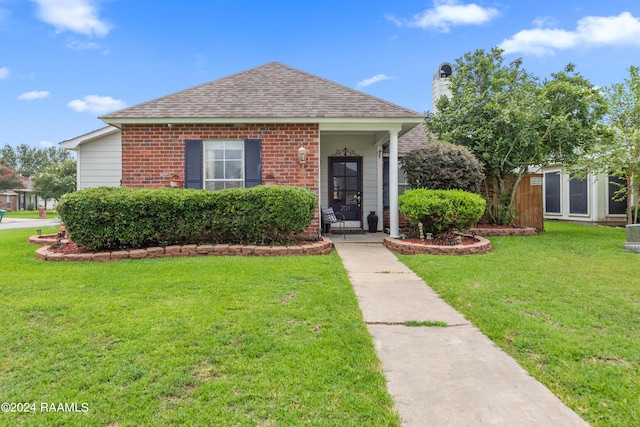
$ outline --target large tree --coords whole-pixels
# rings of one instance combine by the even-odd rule
[[[14,169],[23,176],[32,177],[36,175],[45,167],[49,165],[61,163],[68,160],[72,160],[72,156],[69,151],[57,147],[39,148],[30,147],[26,144],[21,144],[15,147],[7,144],[0,150],[0,163],[5,165]]]
[[[608,106],[608,113],[605,120],[613,137],[599,141],[573,164],[569,168],[573,173],[583,177],[590,173],[612,175],[626,180],[626,184],[616,196],[627,199],[627,219],[629,224],[638,222],[638,213],[640,200],[640,69],[632,65],[629,69],[629,77],[604,89],[605,98]],[[634,204],[632,195],[636,195]]]
[[[487,211],[494,223],[511,224],[515,218],[514,200],[516,188],[529,167],[574,160],[579,153],[594,144],[601,133],[598,123],[605,113],[605,104],[599,91],[570,64],[562,71],[543,81],[525,70],[520,59],[505,64],[501,49],[495,47],[489,52],[478,50],[457,59],[450,80],[451,97],[442,97],[438,100],[437,112],[428,116],[427,128],[438,135],[440,139],[465,146],[483,162],[486,181]]]
[[[33,178],[33,189],[44,201],[51,199],[59,200],[62,195],[72,192],[76,190],[76,161],[72,160],[68,160],[61,163],[47,166],[37,175]]]

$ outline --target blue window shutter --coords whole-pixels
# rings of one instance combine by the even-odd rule
[[[245,152],[245,180],[244,184],[246,188],[253,187],[262,184],[261,151],[261,139],[246,139],[244,144]]]
[[[185,140],[185,188],[203,189],[203,140]]]

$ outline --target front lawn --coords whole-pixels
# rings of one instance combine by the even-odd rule
[[[619,229],[548,222],[544,233],[537,236],[489,238],[495,250],[485,255],[454,257],[424,255],[400,256],[401,260],[416,272],[449,303],[462,313],[525,368],[593,426],[640,426],[640,254],[622,251],[626,231]]]
[[[390,396],[348,277],[337,255],[281,258],[202,257],[132,260],[109,263],[49,263],[35,260],[35,248],[25,242],[33,230],[0,230],[2,277],[0,290],[0,394],[2,402],[36,403],[35,413],[0,413],[0,425],[102,425],[106,426],[171,425],[225,425],[244,426],[307,425],[326,426],[400,425],[399,419]],[[77,412],[42,412],[41,404],[50,409],[50,404],[76,404]]]

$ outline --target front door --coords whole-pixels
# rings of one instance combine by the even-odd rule
[[[344,215],[348,227],[362,228],[362,157],[329,157],[329,192],[330,198],[329,203],[333,208],[335,212]]]

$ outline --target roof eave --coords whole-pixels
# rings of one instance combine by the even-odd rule
[[[349,117],[227,117],[221,118],[199,117],[165,117],[143,118],[121,117],[100,117],[104,122],[117,127],[121,125],[130,124],[236,124],[244,124],[259,123],[263,124],[274,123],[308,123],[329,124],[346,124],[350,123],[367,124],[381,124],[379,123],[392,124],[419,123],[423,121],[425,116],[419,115],[414,116],[400,117],[357,117],[353,118]]]
[[[93,131],[83,135],[60,142],[59,144],[61,148],[76,151],[80,145],[111,134],[120,130],[116,127],[110,126],[106,126],[106,127]]]

